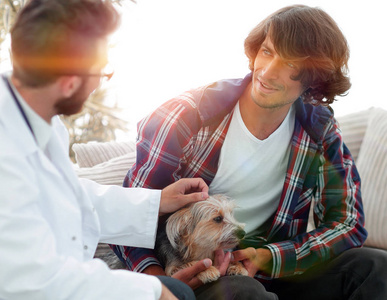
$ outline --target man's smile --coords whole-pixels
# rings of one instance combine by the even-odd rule
[[[262,92],[266,94],[274,93],[275,92],[280,90],[281,89],[277,86],[273,84],[267,83],[269,82],[264,81],[260,78],[258,76],[257,80],[258,84],[258,89]]]

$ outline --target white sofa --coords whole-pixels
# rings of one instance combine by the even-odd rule
[[[379,248],[387,250],[387,111],[377,108],[370,109],[338,117],[344,140],[351,152],[358,168],[362,182],[362,192],[366,221],[366,229],[370,232],[365,246]],[[75,144],[72,148],[75,153],[77,162],[76,171],[79,177],[89,178],[102,184],[121,185],[124,177],[129,169],[135,161],[135,141],[129,142],[118,142]]]

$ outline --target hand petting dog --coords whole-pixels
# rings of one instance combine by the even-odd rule
[[[162,190],[161,195],[160,205],[159,212],[159,217],[165,214],[174,212],[188,204],[208,199],[208,187],[204,180],[200,178],[183,178],[168,186]]]
[[[239,223],[232,215],[236,204],[224,195],[208,196],[208,187],[202,179],[196,178],[194,179],[181,179],[162,190],[160,205],[160,220],[164,218],[159,224],[156,242],[156,254],[165,269],[157,265],[151,265],[142,272],[151,275],[167,275],[186,283],[193,289],[197,288],[207,282],[216,281],[220,276],[244,275],[253,277],[257,270],[261,269],[256,257],[263,258],[258,250],[268,251],[271,259],[270,250],[249,248],[232,252],[229,251],[237,246],[245,234],[243,230],[244,224]],[[120,262],[114,254],[103,258],[111,268],[125,268],[122,264],[118,265],[115,261]]]

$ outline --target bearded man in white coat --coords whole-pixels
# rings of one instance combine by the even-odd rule
[[[107,36],[117,28],[119,16],[109,1],[95,0],[30,0],[21,11],[11,31],[13,70],[12,74],[3,74],[0,82],[0,299],[175,299],[179,297],[189,299],[194,295],[185,284],[175,279],[150,276],[122,270],[110,270],[104,262],[93,258],[98,242],[103,242],[150,248],[154,246],[158,215],[172,212],[189,203],[207,199],[208,188],[202,179],[188,179],[167,187],[163,190],[129,189],[112,186],[102,186],[87,180],[79,180],[75,174],[68,157],[68,135],[57,114],[69,115],[79,112],[90,93],[99,85],[100,78],[105,75],[103,69],[107,62]],[[209,266],[211,262],[207,258],[179,275],[187,282],[197,280],[195,275]]]

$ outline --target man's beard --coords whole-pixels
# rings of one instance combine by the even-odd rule
[[[85,88],[85,79],[84,81],[83,79],[81,84],[77,90],[72,96],[58,99],[55,106],[56,112],[57,114],[61,114],[69,116],[78,113],[82,110],[83,106],[89,95],[89,94],[86,93]]]
[[[263,100],[268,96],[261,94],[254,94],[254,92],[251,92],[250,96],[251,96],[252,101],[258,106],[263,109],[265,109],[273,111],[279,110],[284,107],[290,105],[296,101],[292,99],[290,99],[279,101],[278,100],[272,101],[267,101]]]

